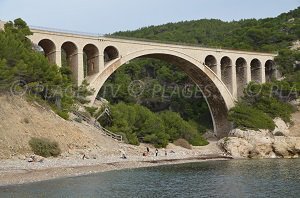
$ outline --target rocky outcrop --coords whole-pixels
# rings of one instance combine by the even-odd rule
[[[235,129],[230,132],[228,137],[222,139],[218,141],[219,147],[226,153],[231,156],[235,158],[281,158],[279,157],[288,158],[297,158],[300,154],[300,137],[291,137],[285,136],[290,132],[286,129],[286,125],[283,125],[280,120],[277,122],[281,124],[272,132],[267,131],[269,130],[259,130],[261,131],[247,130]],[[279,131],[282,133],[280,137],[275,135]]]
[[[281,118],[276,118],[275,117],[274,122],[276,126],[274,130],[272,132],[274,135],[279,136],[288,136],[290,132],[289,129],[290,126],[284,122]]]

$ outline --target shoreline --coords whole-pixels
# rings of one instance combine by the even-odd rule
[[[44,167],[43,163],[37,162],[32,162],[35,167],[27,168],[16,168],[8,166],[6,167],[1,165],[1,160],[0,163],[0,187],[15,185],[19,185],[32,183],[50,180],[81,176],[98,173],[119,170],[152,167],[156,166],[169,165],[188,163],[198,162],[202,162],[214,160],[228,160],[233,158],[225,156],[219,155],[205,155],[201,156],[189,156],[185,158],[178,158],[162,157],[156,158],[150,157],[153,159],[137,157],[139,158],[131,160],[124,159],[106,162],[92,163],[88,163],[92,160],[86,160],[87,163],[83,164],[77,164],[73,166],[56,166]]]

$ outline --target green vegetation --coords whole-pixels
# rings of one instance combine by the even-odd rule
[[[34,153],[34,154],[39,155],[45,157],[49,157],[53,156],[56,157],[61,154],[61,150],[59,147],[58,143],[54,141],[51,141],[45,138],[31,138],[29,142],[29,144]]]
[[[184,138],[194,145],[205,145],[209,143],[198,133],[196,128],[181,118],[180,115],[174,112],[166,111],[159,113],[154,113],[145,107],[135,104],[131,104],[119,103],[115,105],[111,105],[111,123],[103,122],[102,118],[100,121],[105,127],[114,132],[123,135],[130,144],[138,145],[141,142],[153,143],[156,147],[165,147],[168,143],[180,138]]]
[[[281,49],[286,49],[296,40],[300,38],[300,7],[287,13],[284,13],[274,18],[268,18],[256,20],[257,19],[246,19],[238,21],[226,22],[214,19],[206,19],[173,23],[157,26],[151,26],[139,29],[134,31],[118,32],[110,36],[130,37],[171,42],[175,42],[195,44],[212,47],[220,47],[238,49],[262,51],[267,51],[271,52],[280,50]]]
[[[291,122],[291,115],[294,111],[293,107],[289,104],[283,101],[289,101],[287,100],[296,99],[292,97],[295,92],[291,86],[284,80],[282,81],[275,81],[270,83],[266,83],[262,85],[259,85],[254,83],[250,83],[245,91],[245,96],[244,94],[243,100],[253,107],[264,112],[269,116],[273,118],[279,117],[286,122]]]
[[[188,77],[186,74],[179,70],[176,66],[154,59],[139,59],[133,61],[117,70],[106,82],[100,91],[99,95],[114,104],[121,102],[139,104],[148,108],[154,112],[158,112],[168,110],[178,112],[183,119],[187,121],[192,121],[197,123],[197,127],[200,132],[205,132],[206,128],[212,129],[212,122],[210,113],[206,102],[200,91]],[[137,90],[130,89],[131,85],[136,82],[137,84],[142,81],[142,90],[137,89]]]
[[[266,129],[273,130],[275,129],[275,125],[272,119],[262,111],[243,103],[238,103],[235,107],[230,110],[229,116],[229,120],[234,122],[236,128],[237,127],[243,129],[255,129],[253,130]]]
[[[20,91],[25,91],[29,98],[38,101],[42,100],[47,102],[53,109],[56,113],[66,119],[68,119],[68,113],[75,102],[86,102],[85,97],[91,93],[86,88],[85,82],[81,87],[76,87],[73,82],[70,75],[70,69],[67,65],[59,69],[56,65],[51,64],[44,56],[43,54],[38,52],[26,36],[31,35],[30,30],[24,21],[20,19],[17,19],[12,22],[6,23],[4,31],[0,31],[0,92],[14,91],[14,94],[23,93]],[[64,94],[66,90],[70,91],[66,94]]]
[[[265,129],[274,130],[275,126],[273,119],[278,117],[287,122],[291,122],[291,114],[295,111],[291,105],[285,101],[296,99],[291,96],[297,95],[298,90],[294,90],[293,83],[290,83],[285,80],[282,81],[276,81],[260,85],[252,82],[248,85],[244,92],[244,96],[236,106],[230,110],[229,116],[229,120],[233,121],[236,127],[243,128],[255,129],[256,130],[261,129]]]

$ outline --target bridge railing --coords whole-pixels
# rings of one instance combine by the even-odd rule
[[[278,52],[270,51],[253,50],[241,49],[227,47],[215,46],[211,46],[200,44],[190,43],[180,42],[170,41],[151,39],[139,38],[133,37],[121,36],[109,34],[101,34],[84,32],[68,30],[56,28],[51,28],[39,26],[28,26],[32,29],[48,31],[52,32],[65,33],[81,36],[101,37],[120,39],[127,40],[135,41],[148,42],[164,44],[177,45],[181,45],[195,47],[210,48],[218,50],[235,50],[247,52],[254,52],[265,53],[278,54]]]
[[[97,122],[92,122],[90,118],[77,111],[73,111],[73,114],[80,118],[84,121],[88,123],[93,125],[96,128],[106,135],[112,138],[121,142],[123,141],[123,139],[122,135],[119,135],[112,132],[108,130],[103,127]]]
[[[65,33],[76,35],[88,36],[97,37],[104,37],[104,34],[91,33],[78,31],[67,30],[63,29],[55,28],[51,28],[39,26],[30,26],[29,25],[30,29],[41,30],[48,31],[52,32]]]
[[[127,40],[137,41],[146,42],[158,43],[162,44],[179,45],[195,47],[208,48],[219,50],[231,50],[249,52],[263,53],[278,54],[278,52],[276,51],[270,51],[254,50],[240,49],[227,47],[217,46],[210,46],[202,44],[191,43],[181,42],[170,41],[151,39],[140,38],[132,37],[120,36],[109,34],[105,34],[107,35],[103,35],[103,37],[110,38],[120,39]]]

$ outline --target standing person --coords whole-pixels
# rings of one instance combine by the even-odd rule
[[[148,146],[147,149],[147,153],[151,152],[150,151]]]
[[[121,155],[122,160],[123,159],[127,159],[125,151],[122,149],[120,149]]]
[[[167,150],[165,148],[165,156],[167,156]]]
[[[158,155],[158,149],[156,147],[155,154],[157,157]]]

